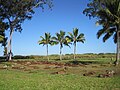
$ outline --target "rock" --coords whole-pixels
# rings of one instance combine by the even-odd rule
[[[115,73],[115,71],[111,70],[106,70],[106,73],[104,74],[100,74],[97,76],[103,78],[112,77]]]
[[[14,65],[11,65],[11,67],[14,67]]]
[[[26,64],[31,64],[31,62],[27,62]]]
[[[26,67],[21,66],[20,69],[24,69]]]
[[[6,65],[4,65],[3,68],[5,69],[9,66]]]
[[[63,66],[57,66],[54,68],[63,68]]]

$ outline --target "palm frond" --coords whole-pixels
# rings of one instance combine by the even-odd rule
[[[45,33],[45,38],[48,43],[50,42],[51,37],[50,33]]]
[[[77,39],[81,39],[84,38],[84,34],[82,33],[78,35],[80,36],[77,37]]]
[[[79,35],[76,40],[77,42],[81,42],[84,43],[85,42],[85,38],[83,33],[79,34]]]
[[[103,42],[104,42],[108,39],[113,35],[115,30],[117,29],[115,28],[111,28],[107,31],[109,32],[106,32],[105,36],[103,38]]]
[[[51,46],[59,44],[59,42],[55,41],[51,41],[50,44]]]
[[[97,38],[99,39],[104,33],[105,35],[106,30],[104,29],[100,29],[97,33]]]
[[[74,38],[75,37],[79,36],[78,35],[78,28],[74,28],[73,31]]]
[[[42,36],[40,36],[41,39],[46,39]]]
[[[63,45],[64,43],[65,46],[69,46],[70,48],[70,45],[68,45],[72,43],[71,42],[66,40],[65,38]]]
[[[58,38],[57,37],[53,37],[50,39],[57,41],[58,41]]]
[[[71,38],[74,38],[73,34],[70,32],[67,33],[69,34]]]
[[[73,42],[73,38],[69,36],[66,36],[65,38],[67,42]]]
[[[46,42],[42,40],[39,40],[38,43],[39,45],[43,44],[44,46],[46,43]]]
[[[63,36],[65,35],[65,32],[61,30],[60,31],[60,35]]]
[[[61,37],[59,33],[56,33],[56,37],[58,41],[59,40],[60,42],[61,38]]]
[[[41,45],[45,46],[44,45],[52,44],[50,43],[51,41],[51,37],[50,33],[45,33],[45,34],[44,38],[43,36],[40,36],[41,40],[38,41],[39,45],[43,44]]]

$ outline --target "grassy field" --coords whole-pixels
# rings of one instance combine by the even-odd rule
[[[120,70],[120,66],[114,67],[113,64],[109,63],[109,59],[105,62],[104,63],[104,59],[96,60],[91,60],[91,62],[88,61],[90,60],[84,60],[86,59],[82,60],[78,60],[78,62],[77,63],[69,60],[57,61],[53,61],[53,60],[49,62],[40,61],[32,60],[16,60],[13,62],[1,62],[0,65],[0,90],[120,90]],[[115,75],[111,77],[103,78],[98,77],[100,73],[101,74],[102,74],[106,73],[106,70],[113,70],[117,73]],[[92,74],[85,76],[83,75],[86,74],[91,73],[92,71]],[[92,62],[94,62],[95,63],[90,63]],[[98,60],[98,64],[97,62]]]

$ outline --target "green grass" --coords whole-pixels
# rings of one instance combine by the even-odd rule
[[[119,74],[109,78],[99,78],[98,75],[101,74],[105,73],[106,70],[114,70],[115,72],[120,70],[120,66],[116,67],[115,67],[111,64],[107,64],[112,61],[109,59],[102,58],[94,60],[96,59],[93,59],[91,60],[85,58],[79,59],[78,58],[78,63],[84,62],[84,64],[79,66],[73,66],[75,67],[69,66],[65,66],[69,69],[66,70],[66,74],[51,74],[54,72],[58,71],[63,70],[64,66],[60,68],[54,68],[58,65],[40,64],[34,64],[28,65],[26,64],[27,62],[36,61],[37,60],[32,59],[33,60],[28,60],[24,63],[17,63],[17,60],[14,61],[16,62],[4,62],[0,63],[0,90],[120,90],[120,71],[119,73]],[[67,63],[74,63],[70,60],[64,60],[60,61],[52,60],[49,62]],[[92,76],[83,76],[84,73],[90,72],[93,71],[96,73]],[[19,61],[25,61],[27,60],[21,59],[23,60],[19,59]],[[14,69],[11,67],[19,67],[15,69]],[[4,66],[7,66],[6,70],[5,68],[3,69]],[[51,68],[46,69],[44,68],[49,67]],[[25,67],[21,69],[20,67]],[[36,67],[38,68],[33,68]]]
[[[73,74],[63,75],[58,75],[46,74],[42,72],[32,73],[24,72],[20,71],[6,70],[0,70],[0,90],[119,90],[120,88],[120,84],[119,86],[120,81],[120,77],[106,78],[89,77],[86,77],[78,75]]]

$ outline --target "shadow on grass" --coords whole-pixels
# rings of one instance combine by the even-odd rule
[[[85,65],[94,64],[98,64],[100,62],[94,61],[79,61],[75,60],[77,61],[71,61],[67,62],[67,64],[80,65],[81,64]]]

